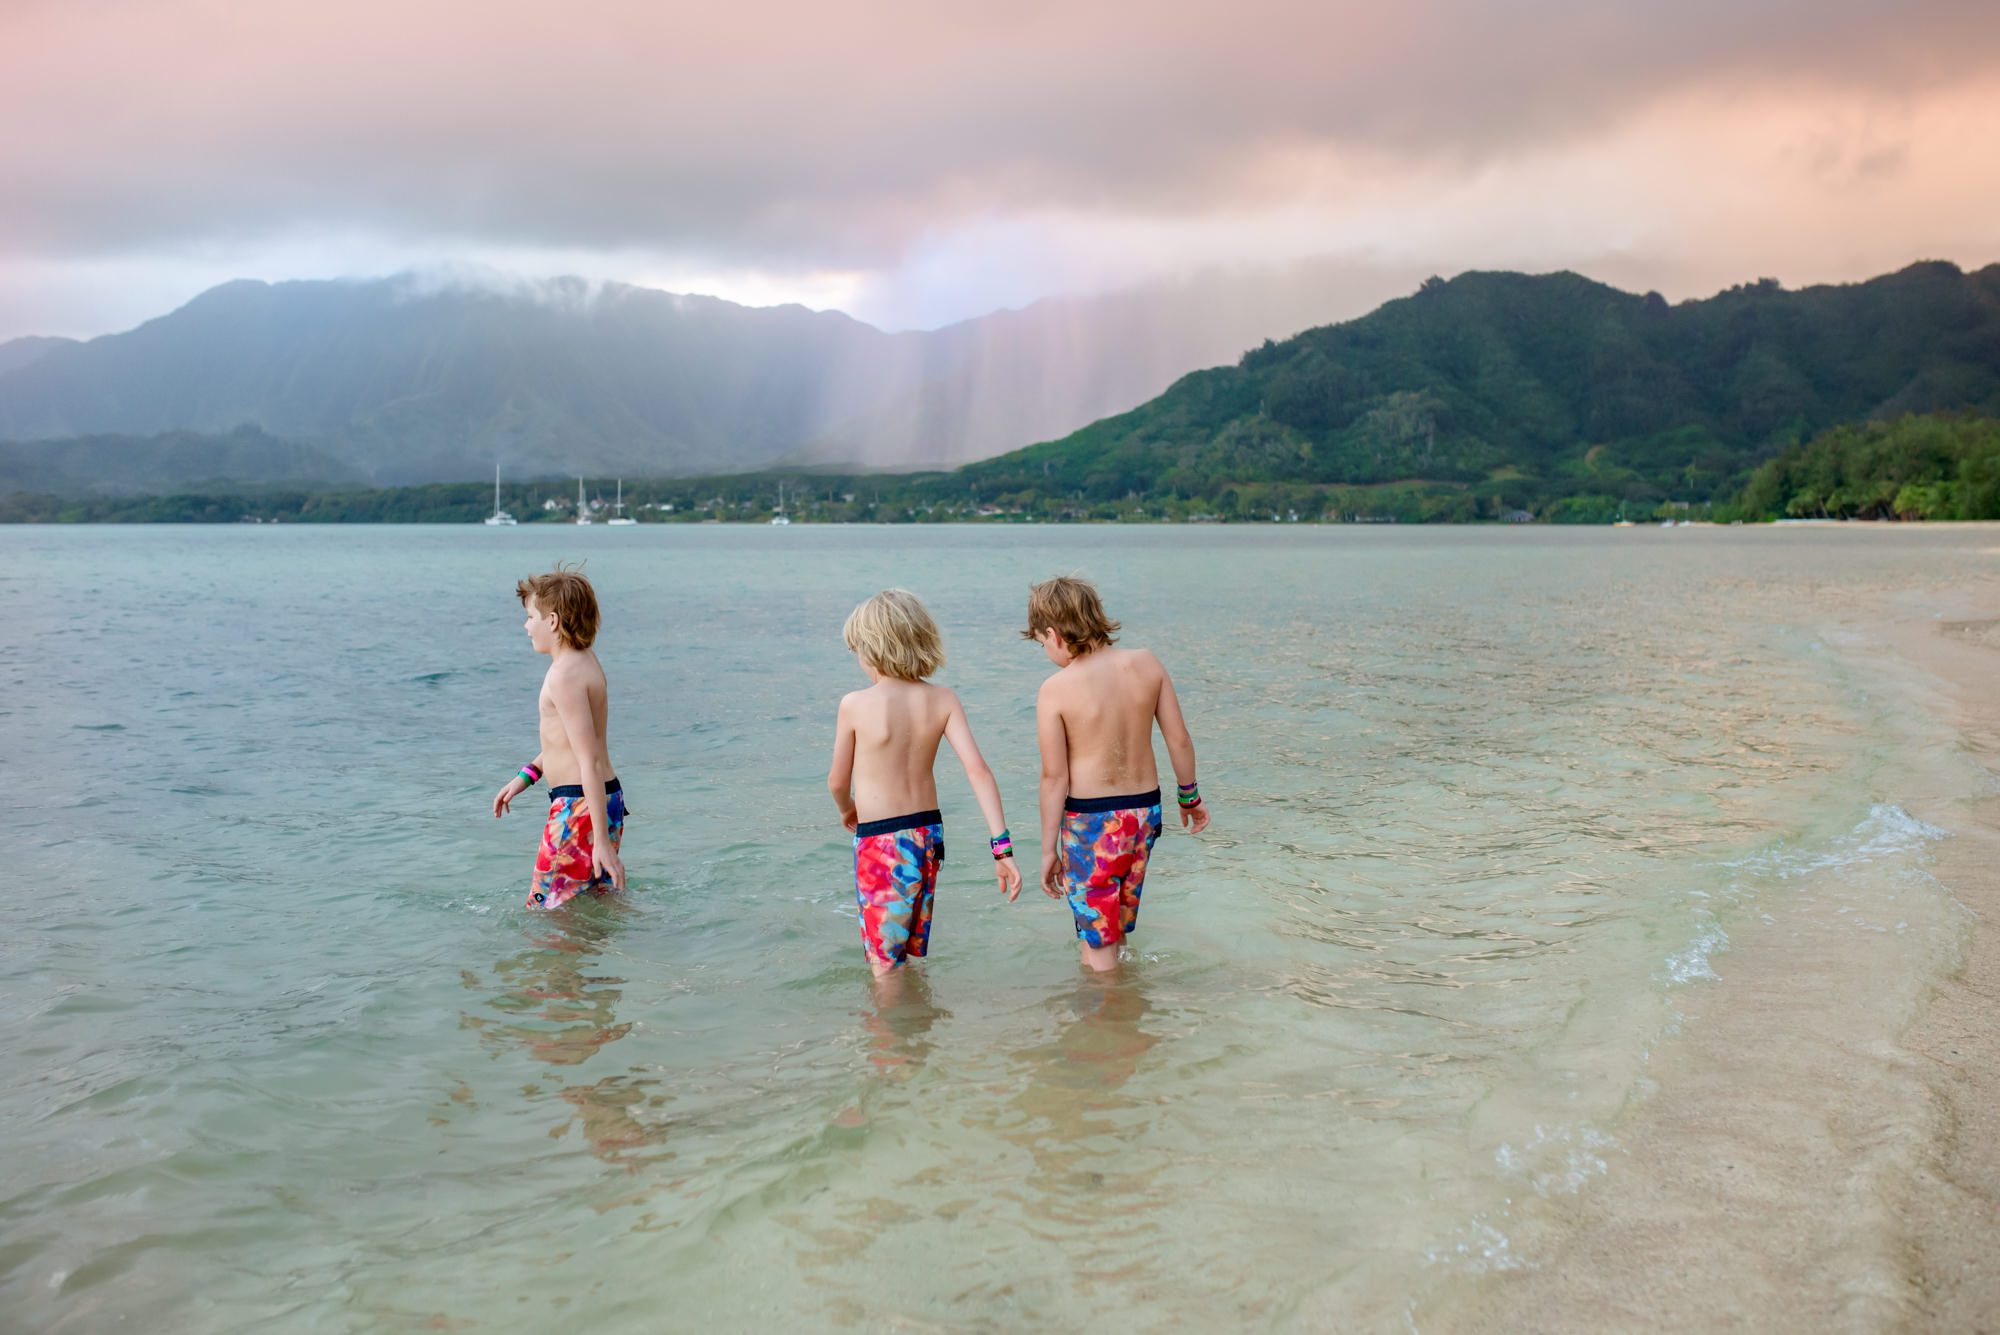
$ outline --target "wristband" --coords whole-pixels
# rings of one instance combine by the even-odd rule
[[[541,779],[543,771],[532,762],[528,762],[519,771],[519,776],[527,788],[532,788]]]
[[[1013,853],[1010,831],[1003,829],[1001,834],[988,840],[994,860],[1012,857]]]
[[[1179,806],[1183,809],[1194,809],[1202,804],[1197,782],[1177,785],[1177,798]]]

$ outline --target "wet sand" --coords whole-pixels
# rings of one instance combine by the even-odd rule
[[[1931,1329],[1977,1331],[2000,1329],[2000,778],[1983,795],[1960,802],[1953,838],[1938,853],[1935,874],[1975,916],[1962,969],[1944,983],[1904,1039],[1919,1064],[1933,1100],[1935,1136],[1904,1205],[1904,1222],[1911,1239],[1919,1315]],[[1976,599],[1976,615],[1902,627],[1896,645],[1914,665],[1938,678],[1945,704],[1969,754],[1989,775],[2000,776],[2000,615],[2000,598]]]
[[[1424,1332],[1663,1330],[2000,1331],[2000,581],[1852,614],[1828,639],[1923,718],[1938,766],[1911,777],[1905,809],[1953,836],[1934,845],[1929,870],[1965,910],[1962,946],[1927,987],[1906,978],[1858,976],[1852,945],[1832,921],[1757,925],[1737,933],[1721,980],[1686,994],[1683,1032],[1655,1053],[1656,1091],[1638,1104],[1619,1131],[1608,1174],[1581,1193],[1554,1203],[1516,1239],[1530,1262],[1411,1316]]]

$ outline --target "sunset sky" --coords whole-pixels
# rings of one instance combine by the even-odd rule
[[[1792,285],[1863,277],[1927,257],[1979,266],[2000,257],[2000,3],[1742,0],[1353,3],[996,3],[714,4],[397,0],[0,0],[0,339],[31,333],[90,335],[128,327],[226,279],[379,275],[413,268],[615,279],[748,301],[834,307],[886,327],[927,327],[1055,293],[1094,291],[1196,270],[1332,256],[1365,269],[1568,268],[1679,299],[1766,274]]]

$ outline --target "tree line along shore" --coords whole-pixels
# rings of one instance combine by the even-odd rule
[[[981,464],[950,472],[888,475],[768,472],[699,478],[622,480],[626,512],[643,523],[768,522],[781,512],[793,522],[855,523],[1022,522],[1538,522],[1580,524],[1680,520],[1759,522],[1786,519],[1937,521],[2000,520],[2000,418],[1972,413],[1936,413],[1837,426],[1768,459],[1725,494],[1676,498],[1648,485],[1569,490],[1501,468],[1481,480],[1406,479],[1358,485],[1257,476],[1123,478],[1115,490],[1027,476],[997,477]],[[491,512],[493,489],[480,482],[390,488],[203,490],[144,496],[63,496],[19,490],[0,498],[0,523],[477,523]],[[566,478],[503,485],[500,505],[524,523],[574,523],[577,508]],[[606,478],[591,486],[595,516],[605,517]]]

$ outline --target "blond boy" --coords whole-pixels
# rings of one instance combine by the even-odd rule
[[[963,708],[954,691],[924,681],[946,662],[939,629],[920,601],[905,590],[890,588],[856,607],[844,625],[844,639],[872,683],[840,700],[828,786],[847,829],[855,835],[855,875],[864,950],[876,977],[883,978],[911,958],[927,955],[937,874],[944,857],[943,829],[933,774],[940,740],[948,740],[962,764],[987,823],[998,883],[1011,902],[1019,893],[1021,878],[1015,863],[998,788],[976,745]]]
[[[1197,788],[1195,750],[1167,670],[1149,650],[1113,648],[1120,623],[1108,619],[1096,589],[1086,581],[1067,577],[1048,580],[1031,588],[1025,638],[1038,642],[1058,671],[1046,680],[1037,696],[1037,733],[1042,762],[1040,801],[1042,844],[1040,884],[1051,898],[1067,898],[1079,939],[1082,962],[1099,972],[1116,967],[1120,944],[1135,928],[1149,855],[1161,832],[1161,800],[1151,734],[1157,721],[1179,784],[1178,802],[1182,824],[1199,835],[1211,818]]]
[[[624,797],[608,756],[608,684],[592,648],[599,622],[598,603],[589,581],[577,570],[558,567],[555,571],[518,581],[516,593],[527,615],[523,626],[535,651],[552,657],[539,697],[540,753],[497,793],[491,806],[496,819],[510,810],[510,802],[546,775],[551,782],[550,803],[527,907],[553,910],[587,888],[594,894],[624,889],[626,877],[619,851],[626,812]]]

